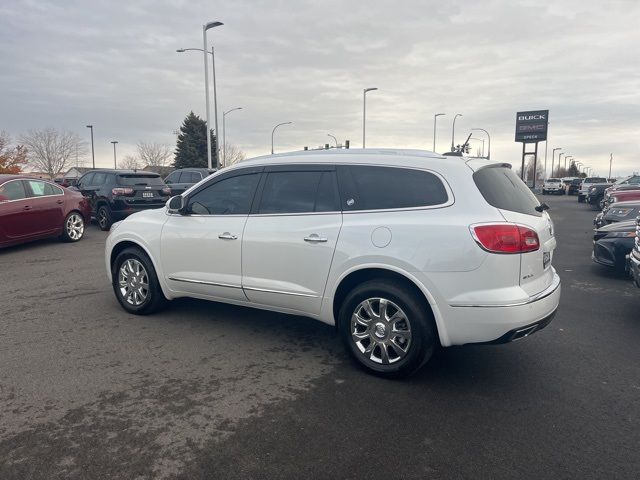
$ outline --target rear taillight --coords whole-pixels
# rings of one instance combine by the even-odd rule
[[[135,189],[131,188],[115,187],[117,188],[112,188],[112,195],[117,196],[130,196],[134,195],[134,190]]]
[[[166,187],[162,188],[162,194],[165,195],[171,195],[171,193],[172,191],[170,187]]]
[[[536,232],[528,227],[512,224],[488,224],[486,225],[479,225],[470,227],[474,237],[478,244],[484,249],[493,253],[513,254],[530,252],[538,250],[540,246],[539,238]]]

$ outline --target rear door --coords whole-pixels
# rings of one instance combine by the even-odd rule
[[[532,228],[537,234],[540,242],[540,247],[537,251],[520,254],[520,286],[530,295],[535,295],[551,285],[553,278],[553,272],[551,264],[556,242],[551,219],[547,212],[539,212],[534,209],[540,204],[532,192],[512,170],[509,166],[496,164],[478,169],[473,176],[474,180],[480,191],[489,204],[497,208],[506,221]]]
[[[242,284],[247,297],[256,304],[289,309],[309,314],[319,314],[326,283],[342,223],[336,176],[334,166],[300,165],[266,167],[258,194],[261,199],[248,218],[243,237],[242,254]]]

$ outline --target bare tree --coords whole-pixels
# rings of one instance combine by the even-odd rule
[[[0,174],[14,174],[19,173],[26,162],[27,149],[23,145],[11,146],[11,139],[8,133],[0,130]]]
[[[225,167],[233,165],[246,158],[244,152],[234,145],[227,143],[225,145],[223,159],[223,166]]]
[[[138,155],[143,166],[163,167],[166,166],[173,154],[169,146],[164,144],[139,142],[137,145]]]
[[[142,162],[136,156],[128,154],[124,156],[119,163],[119,168],[124,169],[129,169],[134,170],[143,168]]]
[[[85,144],[76,133],[59,131],[53,128],[48,128],[43,130],[32,130],[20,137],[20,142],[28,149],[27,158],[27,163],[32,167],[48,174],[51,180],[68,168],[76,158],[76,151],[79,155],[84,155],[87,149]]]

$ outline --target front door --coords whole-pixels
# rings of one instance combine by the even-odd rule
[[[7,241],[11,242],[15,240],[26,238],[32,235],[37,234],[34,228],[33,215],[33,199],[29,198],[23,180],[17,180],[11,180],[0,185],[0,242],[4,236]]]
[[[64,194],[61,188],[40,180],[25,180],[28,192],[33,201],[32,220],[35,233],[45,233],[62,228],[64,220]]]
[[[267,167],[260,202],[248,218],[243,238],[242,268],[243,272],[242,284],[248,298],[254,303],[262,305],[293,310],[308,314],[319,314],[328,275],[342,223],[334,167],[310,166],[299,166],[297,170],[295,166]]]
[[[162,262],[167,283],[172,290],[182,294],[215,299],[247,301],[241,286],[241,255],[243,231],[260,176],[260,172],[246,173],[240,171],[217,177],[188,196],[184,215],[176,214],[170,215],[162,230],[161,249]]]

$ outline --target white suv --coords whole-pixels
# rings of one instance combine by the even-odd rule
[[[246,161],[218,172],[168,202],[165,209],[140,212],[113,226],[106,243],[106,267],[117,299],[128,313],[148,314],[177,297],[193,297],[311,317],[336,326],[352,355],[360,364],[383,376],[408,375],[428,360],[437,346],[507,342],[522,338],[548,325],[558,307],[561,281],[550,263],[556,243],[549,214],[507,164],[407,150],[336,150],[275,155]]]
[[[563,195],[565,192],[565,186],[562,180],[557,178],[548,178],[544,183],[542,189],[542,195],[551,194],[558,194]]]

